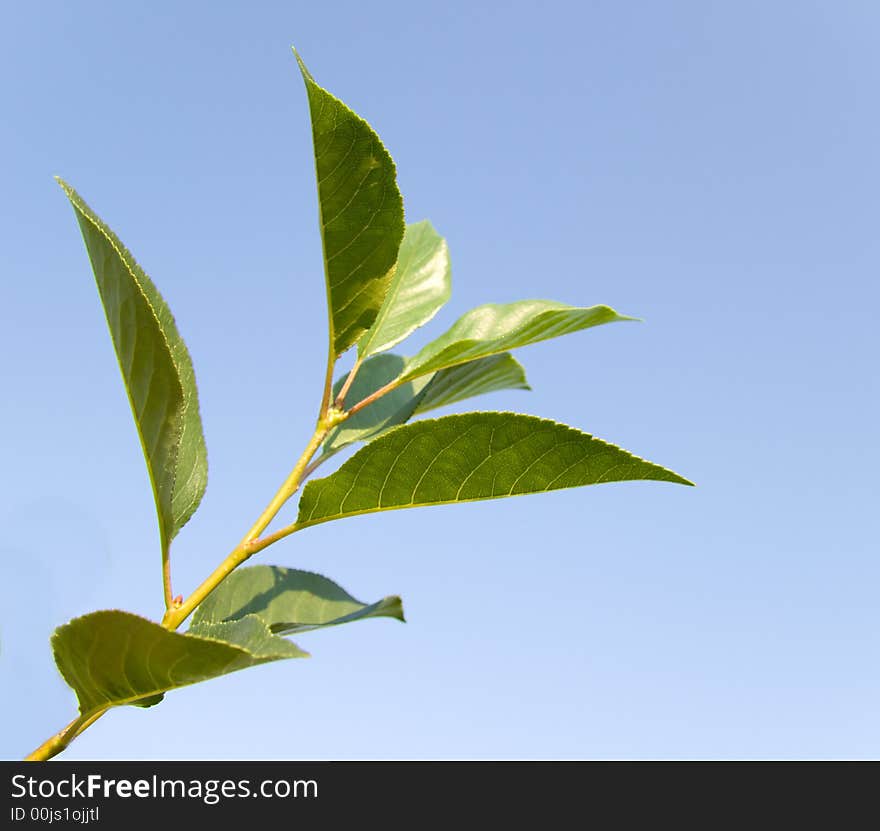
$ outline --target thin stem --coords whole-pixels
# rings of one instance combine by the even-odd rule
[[[338,409],[343,410],[345,398],[362,364],[362,360],[359,356],[355,362],[336,398],[334,406]]]
[[[25,758],[24,761],[46,761],[60,753],[68,747],[70,743],[103,715],[110,708],[104,708],[86,717],[80,715],[59,732],[43,743]]]
[[[330,451],[326,451],[312,461],[306,468],[303,473],[303,480],[307,479],[320,465],[328,460],[342,449],[341,447]]]
[[[325,438],[331,426],[325,417],[319,424],[305,450],[289,475],[268,505],[242,540],[239,547],[256,540],[273,519],[280,509],[299,487],[307,466]],[[329,421],[336,422],[336,418]]]
[[[173,604],[173,595],[171,577],[170,552],[167,546],[162,554],[163,589],[164,601],[166,609],[170,608]]]
[[[334,347],[332,323],[331,318],[330,337],[327,365],[325,376],[325,381],[321,404],[319,412],[319,422],[326,417],[330,409],[332,392],[333,378],[333,374],[337,358],[334,351]]]
[[[400,379],[395,379],[368,396],[345,412],[345,416],[349,417],[373,403],[380,398],[398,387],[403,383]]]
[[[178,607],[167,609],[161,622],[162,626],[172,631],[177,629],[204,599],[234,570],[248,559],[253,552],[250,548],[248,543],[241,543],[225,558],[203,582]]]
[[[254,554],[260,551],[274,543],[292,534],[299,529],[299,525],[295,522],[255,541],[250,544],[250,555]]]
[[[295,492],[305,477],[308,464],[320,446],[330,428],[331,422],[320,422],[303,453],[290,474],[261,515],[239,544],[183,603],[175,608],[168,608],[161,624],[170,629],[176,629],[195,609],[229,574],[257,551],[265,547],[258,538],[277,514],[280,509]]]

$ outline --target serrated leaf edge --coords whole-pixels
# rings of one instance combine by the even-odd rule
[[[172,472],[171,494],[176,493],[177,481],[176,463],[184,428],[183,423],[192,403],[200,417],[198,397],[196,390],[189,399],[180,380],[181,366],[170,343],[154,306],[144,289],[141,277],[150,279],[133,255],[114,232],[90,207],[75,189],[61,177],[56,175],[55,179],[79,215],[83,216],[105,239],[116,252],[138,289],[153,318],[170,360],[176,371],[176,382],[181,394],[182,407],[181,418],[175,428],[175,466]],[[162,549],[167,553],[176,534],[189,520],[201,503],[201,496],[188,512],[180,527],[166,537],[163,518],[157,509],[162,529]],[[154,474],[139,425],[136,424],[138,436],[147,467],[155,502],[158,508],[159,496]],[[135,407],[126,381],[123,385],[133,413]],[[114,347],[114,353],[121,372],[123,367]],[[173,313],[167,308],[169,316],[176,326]],[[156,295],[162,296],[157,287],[153,285]],[[202,442],[207,460],[207,450]]]
[[[377,436],[374,441],[386,438],[395,431],[459,416],[476,415],[526,416],[550,425],[564,427],[614,450],[625,453],[637,461],[650,465],[674,476],[678,480],[670,483],[696,487],[695,483],[689,480],[672,470],[635,454],[622,447],[595,436],[566,423],[529,414],[506,411],[470,411],[465,413],[454,414],[397,425]],[[550,491],[546,490],[522,493],[513,493],[503,497],[483,497],[433,501],[429,503],[408,505],[396,505],[385,508],[379,507],[331,515],[315,521],[305,521],[301,522],[297,519],[296,525],[299,530],[315,526],[337,519],[411,508],[432,507],[438,505],[459,504],[488,501],[498,498],[510,498],[522,496],[532,496]],[[307,483],[300,500],[304,497],[307,490],[333,476],[338,470],[325,477]],[[597,484],[614,484],[610,482]]]
[[[477,358],[471,357],[425,371],[418,369],[412,374],[413,361],[418,357],[419,352],[408,358],[401,373],[393,382],[401,384],[444,369],[449,369],[480,358],[486,358],[524,348],[555,339],[557,334],[517,346],[508,345],[482,354]],[[643,322],[642,319],[622,314],[612,307],[605,304],[598,304],[588,307],[579,307],[562,305],[561,309],[547,309],[539,314],[536,320],[558,311],[599,311],[610,312],[614,317],[602,324],[597,324],[587,327],[589,329],[610,323],[621,322]],[[537,301],[555,303],[559,302],[538,298],[529,298],[525,301],[512,301],[508,303],[486,303],[475,307],[462,314],[445,332],[438,336],[435,341],[443,337],[467,315],[476,310],[488,307],[504,306],[519,302]],[[439,352],[434,357],[459,344],[476,344],[480,342],[480,338],[465,338],[458,341],[454,341]],[[423,349],[431,345],[432,341],[425,345]]]
[[[382,140],[377,130],[363,117],[352,109],[343,101],[316,81],[296,48],[292,46],[292,50],[303,78],[305,84],[311,83],[344,109],[368,129],[381,149],[386,155],[390,163],[393,181],[397,182],[397,166],[392,155]],[[319,191],[317,199],[321,234],[322,258],[324,263],[331,345],[337,359],[357,345],[360,338],[368,331],[370,327],[364,328],[345,349],[335,354],[335,343],[338,335],[333,318],[334,310],[332,305],[327,256],[324,239],[324,220]],[[400,207],[404,234],[406,226],[405,203],[399,185],[396,189]],[[391,283],[396,266],[396,260],[383,277],[387,282],[386,292]],[[382,307],[380,303],[377,315]]]

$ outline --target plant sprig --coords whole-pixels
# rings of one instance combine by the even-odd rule
[[[207,459],[192,363],[166,302],[130,253],[71,186],[59,180],[72,205],[86,245],[146,461],[158,516],[164,609],[159,623],[118,609],[97,611],[76,618],[54,631],[52,645],[57,667],[78,698],[80,715],[26,758],[41,761],[55,756],[112,707],[127,705],[153,707],[171,690],[267,662],[308,655],[285,636],[373,617],[403,618],[402,602],[394,595],[366,605],[323,576],[276,566],[242,566],[252,555],[309,526],[364,513],[497,498],[607,482],[640,479],[692,484],[681,476],[567,425],[515,413],[473,412],[409,422],[423,413],[492,391],[529,388],[524,371],[509,350],[607,323],[633,320],[606,306],[575,307],[545,300],[483,305],[465,314],[450,329],[409,358],[388,351],[431,320],[448,300],[452,285],[447,242],[425,221],[406,225],[393,159],[368,123],[316,83],[297,53],[311,114],[328,314],[328,360],[315,429],[287,478],[238,544],[188,597],[174,596],[171,579],[171,543],[197,509],[207,486]],[[319,466],[356,442],[365,445],[335,471],[303,488],[296,522],[270,532],[274,518]],[[352,370],[334,381],[338,358],[357,347]],[[187,632],[176,631],[192,616]]]

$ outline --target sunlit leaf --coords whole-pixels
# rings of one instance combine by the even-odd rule
[[[690,485],[689,481],[671,471],[637,457],[617,447],[562,424],[529,416],[510,413],[481,412],[447,416],[401,426],[370,442],[330,476],[307,483],[300,500],[297,526],[306,527],[338,518],[379,511],[498,498],[601,483],[630,480],[655,480]]]
[[[142,703],[145,698],[155,704],[161,693],[271,661],[308,656],[293,643],[272,633],[257,615],[249,615],[231,623],[205,624],[198,635],[172,632],[151,621],[125,611],[109,610],[94,612],[74,619],[56,630],[51,640],[56,663],[63,677],[76,693],[82,715],[88,715],[108,706]]]
[[[195,378],[190,357],[167,305],[152,282],[112,231],[97,216],[71,186],[59,180],[75,211],[91,262],[146,460],[157,508],[163,552],[167,552],[172,540],[198,507],[207,485],[207,456],[199,412]]]
[[[317,84],[300,57],[296,55],[306,88],[311,116],[318,190],[320,227],[323,245],[327,294],[330,313],[331,341],[336,355],[343,353],[373,324],[391,282],[404,229],[403,201],[396,182],[396,169],[391,157],[370,125],[338,99]]]

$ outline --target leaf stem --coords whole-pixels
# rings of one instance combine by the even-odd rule
[[[343,448],[339,448],[330,451],[326,451],[312,461],[306,468],[303,474],[303,480],[307,478],[322,464],[338,453]]]
[[[346,417],[353,415],[373,403],[386,394],[400,386],[403,382],[399,378],[393,380],[384,386],[372,393],[345,412]]]
[[[319,422],[313,435],[290,474],[255,523],[237,546],[181,605],[167,610],[161,624],[169,629],[176,629],[215,588],[235,569],[255,553],[272,543],[258,538],[284,505],[296,491],[305,477],[308,465],[329,431],[339,420],[340,415],[331,410],[328,418],[324,418]]]
[[[23,761],[46,761],[65,750],[73,740],[102,716],[110,708],[105,708],[86,716],[80,715],[59,732],[47,740],[27,756]]]
[[[336,398],[334,406],[338,409],[343,410],[345,398],[362,364],[362,358],[358,357],[356,360]]]
[[[170,608],[173,604],[173,595],[171,577],[170,552],[169,547],[165,545],[162,555],[163,588],[164,600],[166,609]]]
[[[291,472],[268,505],[242,540],[238,547],[243,546],[257,539],[269,524],[281,508],[299,487],[307,466],[325,438],[330,428],[327,424],[327,419],[322,419],[319,424],[301,456]]]
[[[326,417],[330,409],[332,393],[333,379],[333,374],[337,358],[334,352],[334,345],[332,323],[331,318],[330,339],[326,372],[325,375],[325,381],[321,404],[319,412],[319,422]]]
[[[250,544],[250,555],[254,554],[260,551],[274,543],[294,533],[299,528],[298,524],[294,522],[258,540],[256,540]]]

